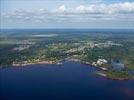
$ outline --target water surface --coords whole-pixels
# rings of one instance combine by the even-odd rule
[[[81,64],[77,62],[66,62],[62,64],[64,65],[32,65],[24,67],[12,67],[0,70],[0,96],[1,100],[134,100],[134,81],[132,80],[125,81],[111,80],[105,78],[97,75],[93,74],[97,69],[93,68],[88,65]]]

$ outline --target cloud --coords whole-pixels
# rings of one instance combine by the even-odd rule
[[[54,11],[59,12],[61,13],[66,11],[67,9],[65,5],[62,5],[57,9]]]
[[[81,13],[85,14],[83,13],[88,14],[94,14],[92,13],[98,14],[102,13],[103,14],[113,14],[128,13],[134,13],[134,1],[133,3],[126,2],[124,3],[107,4],[96,4],[88,5],[84,6],[86,5],[81,5],[74,8],[69,8],[65,7],[65,5],[60,6],[56,11],[58,12],[65,13],[65,12],[68,13],[75,13],[79,14]]]
[[[66,5],[62,5],[57,8],[53,9],[48,9],[50,10],[44,9],[42,9],[42,8],[36,11],[26,11],[20,10],[22,11],[17,11],[6,13],[2,13],[1,16],[2,16],[1,20],[12,21],[25,21],[42,22],[66,22],[64,21],[71,22],[87,22],[93,20],[115,20],[113,21],[120,20],[126,20],[134,21],[133,17],[134,15],[134,2],[125,2],[121,3],[105,4],[95,4],[85,5],[81,5],[74,7],[67,7]]]

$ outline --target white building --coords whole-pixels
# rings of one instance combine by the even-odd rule
[[[102,65],[108,63],[108,61],[104,59],[98,59],[97,62],[98,65]]]

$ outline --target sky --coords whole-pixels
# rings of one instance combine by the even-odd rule
[[[12,28],[16,29],[23,28],[74,28],[134,28],[134,0],[0,0],[0,28]]]

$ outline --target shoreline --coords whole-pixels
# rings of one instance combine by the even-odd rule
[[[59,64],[53,61],[38,61],[40,62],[27,63],[13,63],[12,66],[14,67],[25,66],[29,65],[42,64]]]
[[[125,78],[127,77],[123,78],[118,77],[114,78],[112,77],[108,77],[106,73],[104,73],[102,72],[107,72],[109,70],[104,68],[105,67],[97,66],[93,66],[90,62],[84,61],[82,61],[78,59],[69,58],[65,58],[65,59],[57,61],[39,61],[35,62],[31,63],[33,62],[29,63],[14,63],[10,66],[17,67],[22,67],[30,65],[41,64],[51,64],[49,65],[54,64],[58,64],[58,65],[62,64],[61,61],[65,61],[80,62],[82,64],[90,65],[90,67],[93,67],[98,69],[101,70],[95,73],[98,75],[104,77],[108,79],[115,80],[134,80],[134,76],[132,77]],[[2,69],[2,65],[0,68],[1,69]]]
[[[134,80],[134,77],[122,78],[117,77],[117,78],[108,77],[107,74],[106,74],[102,72],[96,72],[97,75],[104,77],[107,79],[114,80],[124,81],[125,80]]]

